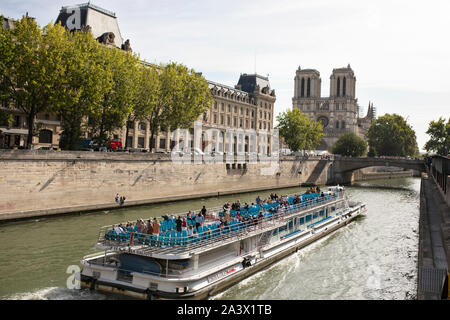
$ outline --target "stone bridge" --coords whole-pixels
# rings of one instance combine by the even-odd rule
[[[396,167],[415,170],[422,172],[425,172],[425,163],[423,159],[392,158],[364,157],[366,158],[338,157],[340,158],[335,158],[330,168],[328,176],[328,184],[334,184],[338,183],[342,184],[351,183],[352,179],[352,175],[354,171],[359,169],[377,166]]]

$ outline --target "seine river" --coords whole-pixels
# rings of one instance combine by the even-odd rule
[[[365,202],[368,207],[368,212],[344,228],[278,262],[212,298],[237,300],[254,299],[296,300],[301,299],[361,299],[366,300],[393,299],[398,300],[415,299],[416,293],[420,178],[403,178],[397,179],[367,181],[347,188],[350,199]],[[118,222],[156,216],[160,217],[163,213],[181,213],[191,209],[198,210],[203,205],[210,207],[221,205],[227,200],[254,201],[257,193],[246,193],[227,197],[177,202],[77,215],[39,219],[0,225],[0,299],[113,299],[102,294],[81,290],[67,289],[67,281],[71,274],[67,273],[70,266],[80,266],[79,260],[85,255],[95,252],[94,246],[100,227]],[[291,188],[276,191],[277,195],[297,192],[305,188]],[[262,196],[268,195],[271,191],[258,193]]]

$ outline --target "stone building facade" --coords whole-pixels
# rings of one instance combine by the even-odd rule
[[[198,118],[202,123],[203,131],[214,129],[218,130],[222,139],[218,139],[219,135],[212,137],[212,141],[208,145],[204,140],[202,146],[203,150],[226,152],[261,152],[270,153],[271,147],[270,134],[273,129],[274,105],[276,99],[275,90],[271,89],[268,78],[255,74],[241,74],[237,85],[233,87],[207,80],[213,99],[212,105]],[[252,143],[247,135],[242,137],[244,142],[242,150],[238,150],[238,144],[234,141],[227,141],[226,133],[227,129],[255,130],[257,134],[261,131],[267,133],[266,150],[256,150],[251,147]],[[127,145],[133,148],[140,148],[149,149],[150,143],[150,131],[148,122],[133,121],[128,123],[128,141]],[[166,152],[171,150],[178,141],[171,141],[172,137],[169,132],[162,132],[154,139],[155,152]],[[124,143],[126,139],[126,126],[114,133],[114,138]],[[234,137],[236,141],[239,137]]]
[[[375,116],[375,111],[373,104],[369,103],[367,114],[363,119],[359,117],[360,108],[355,94],[356,86],[356,78],[353,69],[349,65],[345,68],[340,68],[334,69],[330,77],[330,92],[329,97],[321,97],[321,80],[320,73],[314,69],[297,69],[294,81],[294,87],[293,108],[297,108],[307,115],[312,119],[319,121],[323,125],[325,136],[318,150],[331,150],[334,144],[343,133],[352,132],[366,140],[366,133],[372,120]]]
[[[242,74],[236,86],[232,87],[210,81],[208,82],[214,101],[213,105],[198,118],[202,123],[203,130],[216,129],[222,133],[223,141],[212,141],[212,150],[224,152],[250,151],[270,153],[270,133],[273,128],[273,117],[274,103],[276,99],[275,92],[270,86],[268,78],[255,74]],[[129,40],[123,41],[115,13],[89,3],[62,7],[55,22],[73,31],[89,30],[100,43],[107,46],[127,51],[132,51]],[[123,146],[127,145],[130,148],[140,148],[149,150],[150,144],[150,127],[148,122],[133,121],[127,123],[112,134],[111,139],[121,141]],[[33,138],[33,148],[49,147],[58,148],[60,136],[62,130],[59,117],[55,115],[45,114],[38,114],[36,119],[38,136]],[[10,126],[0,124],[0,148],[24,147],[28,131],[26,125],[25,116],[11,106],[8,110],[13,113],[14,121]],[[240,129],[247,130],[251,129],[264,132],[266,150],[250,150],[248,136],[242,137],[245,142],[242,150],[232,149],[231,145],[237,146],[234,140],[232,145],[227,141],[224,132],[228,129]],[[170,132],[162,132],[156,136],[153,144],[155,152],[168,152],[180,141],[173,141]],[[2,27],[9,28],[14,28],[14,19],[7,19]],[[209,148],[211,143],[207,145],[203,142],[202,149]]]

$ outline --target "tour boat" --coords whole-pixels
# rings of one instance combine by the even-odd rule
[[[208,217],[195,235],[188,235],[185,230],[176,233],[168,219],[163,223],[159,235],[142,234],[133,230],[119,233],[114,231],[110,225],[101,228],[96,246],[101,252],[84,257],[81,262],[83,270],[77,275],[82,288],[140,299],[205,299],[229,287],[294,252],[346,225],[367,210],[365,204],[349,201],[342,186],[334,186],[321,193],[289,195],[285,199],[284,206],[279,202],[261,203],[240,211],[230,210],[227,214],[228,226],[217,227],[216,219],[224,214],[222,207],[207,209]],[[254,217],[254,219],[241,222],[236,219],[236,215]]]

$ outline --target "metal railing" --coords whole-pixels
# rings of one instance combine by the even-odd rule
[[[129,251],[136,254],[149,255],[153,253],[164,254],[172,254],[188,252],[203,251],[215,246],[222,245],[270,230],[285,224],[287,219],[306,213],[317,207],[337,201],[345,196],[342,191],[328,196],[326,198],[312,199],[296,204],[280,207],[277,212],[273,212],[263,209],[265,215],[261,217],[257,217],[239,222],[234,217],[228,225],[223,225],[220,227],[213,227],[213,224],[207,225],[208,230],[194,234],[194,233],[182,237],[182,233],[172,232],[169,236],[161,234],[157,235],[143,234],[129,232],[120,234],[114,234],[109,230],[110,237],[105,230],[99,233],[104,237],[98,242],[107,247],[129,247]]]

